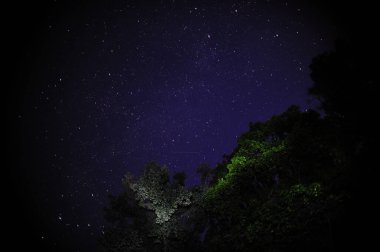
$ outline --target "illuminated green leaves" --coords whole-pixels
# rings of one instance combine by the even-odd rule
[[[229,190],[237,183],[239,183],[239,177],[244,176],[251,176],[253,172],[259,176],[264,176],[269,177],[273,175],[271,169],[274,167],[273,164],[276,160],[276,156],[285,151],[285,144],[282,142],[275,143],[262,141],[250,140],[241,144],[239,149],[231,159],[230,163],[227,166],[228,173],[223,177],[218,180],[216,184],[209,188],[204,197],[208,200],[215,199],[219,193],[223,193],[224,190]],[[250,173],[250,175],[246,175],[246,173]]]

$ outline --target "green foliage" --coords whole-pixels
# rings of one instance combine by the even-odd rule
[[[293,202],[296,199],[302,198],[305,203],[309,200],[307,199],[315,198],[319,197],[321,194],[321,185],[318,183],[314,183],[308,186],[305,186],[301,184],[298,184],[291,186],[289,190],[283,192],[283,198],[289,202]]]
[[[188,190],[182,186],[186,176],[180,172],[173,176],[174,182],[170,183],[167,168],[151,163],[147,165],[142,176],[136,180],[129,176],[124,179],[128,200],[111,201],[111,210],[107,215],[110,221],[135,218],[134,224],[128,228],[119,227],[110,230],[104,237],[113,237],[115,244],[124,244],[136,248],[140,245],[153,251],[163,249],[176,251],[188,241],[202,250],[241,251],[251,248],[260,251],[307,250],[311,243],[316,250],[325,250],[329,249],[330,220],[335,218],[337,210],[341,206],[344,193],[335,180],[347,166],[348,160],[336,137],[336,128],[330,126],[330,122],[322,118],[314,111],[302,112],[296,107],[291,107],[288,111],[265,122],[250,124],[250,130],[239,138],[237,148],[213,169],[205,164],[198,167],[197,172],[201,175],[202,186]],[[129,239],[125,238],[127,230]],[[149,239],[143,234],[149,234]],[[331,187],[330,183],[338,186]],[[128,217],[123,217],[127,213]]]
[[[300,249],[309,244],[315,244],[315,248],[324,249],[328,247],[328,220],[333,217],[338,207],[341,203],[342,193],[324,185],[329,183],[346,165],[345,156],[334,136],[336,131],[314,111],[302,112],[296,107],[291,107],[288,111],[265,122],[250,125],[250,131],[242,135],[238,140],[238,146],[222,165],[226,171],[205,191],[202,203],[209,222],[213,224],[209,227],[206,242],[208,249],[219,247],[221,251],[227,247],[231,250],[243,250],[248,247],[263,251],[287,248]]]
[[[342,197],[338,196],[328,195],[322,191],[322,186],[318,183],[313,183],[309,185],[296,184],[287,189],[282,190],[260,206],[251,217],[252,222],[248,225],[246,230],[249,241],[259,248],[265,248],[273,246],[278,247],[291,247],[297,244],[305,243],[309,246],[315,243],[320,249],[325,248],[326,236],[330,235],[330,230],[326,229],[333,214]],[[326,233],[317,233],[324,229]]]
[[[124,180],[126,191],[118,197],[111,197],[110,207],[106,209],[106,219],[112,224],[101,239],[105,251],[184,251],[189,248],[195,251],[332,251],[338,249],[333,238],[337,236],[337,232],[347,234],[341,223],[350,223],[355,216],[361,222],[364,214],[357,217],[357,211],[351,212],[350,218],[340,219],[340,214],[353,195],[352,190],[360,188],[364,193],[356,195],[357,199],[370,193],[362,188],[374,188],[377,182],[356,184],[354,174],[373,166],[371,162],[365,162],[375,156],[371,143],[373,136],[373,130],[367,130],[368,124],[360,124],[357,119],[368,120],[369,116],[362,112],[374,100],[366,98],[373,93],[373,81],[366,75],[360,74],[356,71],[349,71],[355,78],[340,78],[353,66],[344,52],[347,48],[342,46],[336,52],[322,55],[314,60],[312,66],[312,78],[316,83],[310,91],[322,101],[324,116],[312,110],[301,112],[297,106],[291,106],[287,111],[264,122],[251,123],[248,131],[240,136],[232,153],[223,156],[223,160],[213,168],[206,164],[201,165],[196,169],[201,178],[201,186],[189,190],[183,187],[186,176],[181,172],[173,176],[174,183],[170,183],[168,170],[153,163],[148,164],[142,176],[136,180],[127,175]],[[359,104],[355,104],[357,88],[341,88],[350,82],[361,83],[363,87]],[[355,67],[365,74],[361,61],[357,61]],[[367,204],[375,197],[368,197]],[[354,57],[360,57],[360,53]]]
[[[274,175],[275,170],[273,164],[276,160],[277,156],[284,152],[285,148],[285,144],[282,142],[275,143],[263,142],[252,140],[246,140],[239,145],[239,149],[231,159],[227,166],[228,173],[223,177],[219,179],[217,183],[209,188],[205,195],[206,200],[215,199],[219,194],[223,194],[224,190],[228,190],[232,187],[234,187],[243,180],[253,177],[262,177],[268,175],[266,174]],[[272,178],[267,178],[265,179],[269,180]]]
[[[291,107],[288,111],[271,119],[264,123],[251,124],[248,132],[239,137],[237,148],[213,169],[205,164],[198,167],[197,172],[201,175],[202,186],[188,190],[183,187],[186,176],[182,173],[178,173],[173,176],[174,182],[170,183],[168,169],[153,163],[147,165],[142,176],[136,180],[127,175],[124,180],[126,191],[124,199],[111,200],[111,209],[106,213],[110,222],[124,223],[106,233],[105,237],[113,237],[114,244],[126,244],[132,248],[148,248],[152,251],[163,249],[176,251],[188,242],[202,250],[221,251],[243,251],[251,248],[260,251],[289,251],[308,250],[310,243],[317,250],[326,250],[331,246],[328,241],[331,232],[328,227],[342,203],[344,192],[336,179],[347,166],[348,160],[336,137],[336,128],[332,127],[329,121],[322,118],[314,111],[302,112],[296,107]],[[134,219],[133,226],[127,221],[119,221]]]

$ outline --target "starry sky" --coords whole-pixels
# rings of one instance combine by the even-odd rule
[[[107,205],[107,194],[118,194],[122,190],[121,179],[128,172],[138,175],[145,163],[152,160],[168,166],[172,172],[184,171],[188,174],[187,185],[196,185],[199,180],[194,170],[201,162],[213,165],[222,160],[222,156],[232,151],[239,135],[248,129],[249,122],[263,121],[286,110],[292,104],[299,105],[302,109],[315,108],[318,103],[306,94],[311,84],[308,67],[313,57],[334,47],[336,29],[315,6],[297,1],[159,1],[153,2],[142,1],[74,1],[50,0],[41,8],[30,3],[18,9],[19,20],[14,36],[19,47],[14,90],[18,98],[10,114],[17,130],[14,137],[17,152],[14,173],[19,182],[12,187],[24,198],[20,212],[33,228],[33,239],[46,246],[57,250],[65,247],[67,251],[86,251],[93,247],[104,225],[102,208]]]

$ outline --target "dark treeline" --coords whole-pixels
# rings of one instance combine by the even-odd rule
[[[316,56],[310,66],[313,85],[309,90],[310,94],[320,99],[320,110],[301,111],[296,105],[264,122],[251,123],[249,131],[238,137],[237,146],[231,154],[225,155],[220,163],[213,168],[204,163],[196,169],[201,178],[201,185],[193,188],[184,188],[185,174],[178,174],[170,181],[167,168],[151,163],[147,165],[142,176],[136,179],[129,175],[124,179],[125,193],[111,198],[106,211],[106,218],[110,224],[99,241],[103,251],[339,251],[350,249],[361,251],[369,250],[375,242],[377,217],[376,196],[377,183],[376,168],[377,150],[375,142],[378,129],[376,123],[378,74],[377,69],[378,44],[374,34],[375,8],[361,7],[348,3],[344,6],[322,1],[319,8],[330,14],[337,27],[340,37],[337,41],[335,50]]]
[[[106,219],[111,223],[99,241],[104,251],[313,251],[338,251],[350,248],[365,249],[374,241],[370,226],[374,224],[375,209],[374,194],[377,179],[374,170],[376,126],[372,124],[376,99],[375,67],[369,60],[365,49],[358,50],[353,41],[338,40],[335,50],[315,57],[311,65],[311,77],[314,83],[309,92],[321,101],[321,111],[302,111],[295,106],[265,122],[252,123],[248,132],[240,136],[235,150],[214,167],[204,164],[196,169],[201,178],[201,185],[189,189],[184,187],[185,173],[176,174],[170,181],[167,168],[151,163],[147,165],[142,177],[135,179],[129,174],[124,180],[125,192],[117,197],[111,197],[110,204],[106,211]]]

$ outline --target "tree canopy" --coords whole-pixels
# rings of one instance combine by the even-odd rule
[[[171,182],[167,168],[151,163],[146,166],[143,175],[136,180],[129,175],[124,178],[125,192],[117,197],[110,197],[110,205],[106,210],[106,217],[110,224],[107,230],[100,240],[104,251],[232,251],[331,251],[343,249],[342,237],[360,240],[358,235],[353,235],[351,224],[357,224],[358,217],[353,213],[364,215],[366,210],[357,205],[367,202],[368,198],[359,199],[359,193],[365,193],[362,188],[370,188],[363,180],[363,171],[371,158],[372,130],[365,128],[369,115],[360,111],[374,101],[368,101],[358,105],[353,104],[356,98],[362,101],[373,91],[371,75],[361,76],[365,70],[352,59],[358,54],[349,54],[347,45],[338,45],[336,51],[316,57],[311,66],[314,85],[309,92],[321,100],[322,113],[312,110],[302,111],[296,106],[291,106],[287,111],[264,122],[251,123],[248,130],[238,138],[236,148],[214,167],[202,163],[196,170],[201,179],[201,185],[190,188],[185,188],[186,173],[176,173]]]

